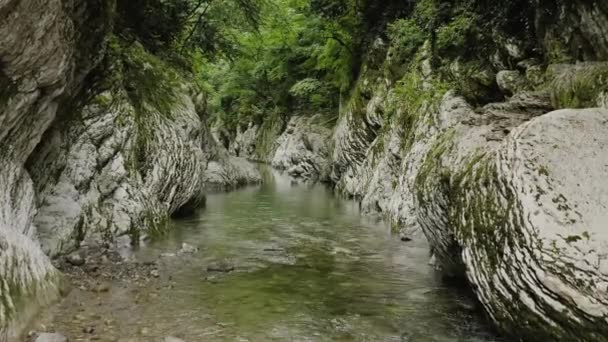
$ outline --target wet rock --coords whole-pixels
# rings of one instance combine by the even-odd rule
[[[235,270],[235,265],[230,262],[226,260],[221,260],[223,261],[218,261],[210,263],[206,268],[207,272],[229,273]]]
[[[497,73],[496,80],[499,87],[503,92],[510,94],[514,94],[519,91],[524,89],[526,85],[526,80],[524,76],[518,71],[514,70],[504,70]]]
[[[83,266],[85,263],[85,259],[78,253],[71,253],[65,258],[68,263],[74,266]]]
[[[68,339],[64,336],[58,333],[40,333],[35,340],[35,342],[68,342]]]
[[[182,243],[182,246],[178,253],[181,254],[193,254],[197,252],[198,252],[199,249],[198,248],[187,243]]]

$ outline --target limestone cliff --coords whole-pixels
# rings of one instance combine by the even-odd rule
[[[72,94],[79,92],[87,75],[99,62],[103,55],[99,49],[110,27],[110,14],[112,5],[110,1],[57,1],[42,2],[36,1],[3,1],[0,5],[0,139],[1,150],[0,185],[2,192],[0,222],[0,341],[15,336],[37,305],[50,301],[57,295],[60,278],[45,254],[40,250],[36,227],[33,223],[36,212],[35,192],[33,183],[23,164],[39,143],[45,131],[54,120],[60,108],[65,108]]]
[[[209,160],[219,153],[206,124],[205,98],[189,74],[151,53],[133,37],[119,37],[113,34],[117,15],[114,0],[77,1],[10,1],[0,1],[0,192],[0,341],[15,340],[37,307],[55,300],[61,289],[62,278],[49,259],[72,251],[84,244],[110,245],[123,235],[136,245],[144,236],[159,233],[166,229],[170,215],[191,211],[203,200]],[[249,168],[250,178],[260,177],[249,164],[241,164]],[[237,175],[229,174],[224,181],[232,183]]]

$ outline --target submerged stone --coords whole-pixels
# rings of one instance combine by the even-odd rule
[[[229,261],[223,260],[222,261],[218,261],[210,263],[206,268],[207,272],[212,272],[227,273],[231,272],[235,270],[235,268],[234,264],[230,263]]]

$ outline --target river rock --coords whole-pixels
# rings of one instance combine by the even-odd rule
[[[227,260],[219,260],[221,261],[216,261],[209,264],[206,268],[207,272],[214,272],[227,273],[231,272],[235,270],[235,265]]]
[[[198,248],[187,243],[182,243],[182,247],[181,248],[178,252],[180,254],[192,254],[198,252],[199,249]]]
[[[58,333],[41,333],[36,337],[35,342],[68,342],[68,339],[64,336]]]
[[[66,257],[66,261],[70,264],[74,266],[83,266],[85,263],[85,259],[78,253],[72,253],[67,256]]]

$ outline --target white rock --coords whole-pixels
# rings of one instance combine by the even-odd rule
[[[35,342],[67,342],[68,340],[66,337],[58,333],[42,333],[37,336]]]
[[[514,94],[526,87],[526,80],[524,76],[518,71],[514,70],[502,70],[497,73],[496,78],[499,88],[504,92],[510,94]]]
[[[198,252],[199,249],[198,248],[187,243],[182,243],[182,246],[180,250],[179,249],[179,253],[184,254],[190,254]]]

